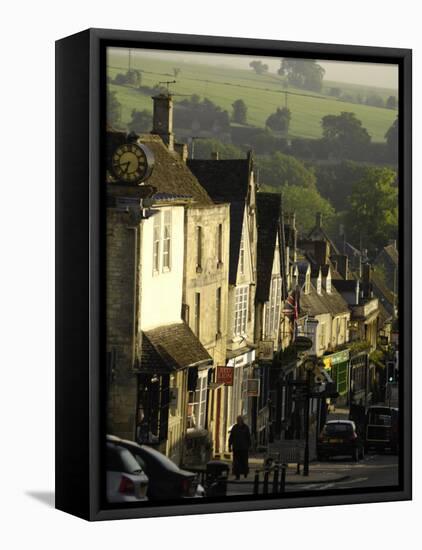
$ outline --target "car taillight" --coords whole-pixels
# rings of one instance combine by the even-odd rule
[[[129,494],[133,493],[135,488],[134,484],[132,480],[124,476],[123,475],[120,482],[119,491],[119,492],[125,494]]]

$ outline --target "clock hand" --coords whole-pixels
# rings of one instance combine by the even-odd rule
[[[125,163],[121,163],[121,167],[123,172],[126,173],[127,173],[130,165],[130,161],[129,161]],[[126,168],[123,168],[124,167]]]

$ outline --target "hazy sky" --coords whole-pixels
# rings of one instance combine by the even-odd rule
[[[332,61],[319,61],[320,65],[326,70],[325,80],[330,80],[355,84],[388,88],[398,90],[398,65],[367,63],[344,62]],[[244,56],[235,56],[224,54],[206,54],[187,52],[179,52],[181,53],[152,50],[138,50],[140,56],[156,57],[162,59],[171,59],[193,63],[230,66],[239,68],[248,69],[250,61],[254,59],[260,59],[269,65],[271,73],[277,71],[280,65],[280,58],[264,57],[264,58]],[[117,49],[112,48],[113,54],[120,50],[125,56],[128,50],[123,48]],[[136,56],[136,48],[131,51]]]

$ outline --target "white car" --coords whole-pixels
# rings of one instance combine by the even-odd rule
[[[144,501],[147,500],[148,478],[131,452],[126,448],[114,442],[107,441],[107,500],[111,503],[124,503]]]

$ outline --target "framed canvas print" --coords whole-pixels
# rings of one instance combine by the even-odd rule
[[[411,499],[411,50],[91,29],[56,42],[57,213],[56,508],[90,520],[98,520],[401,500]]]

